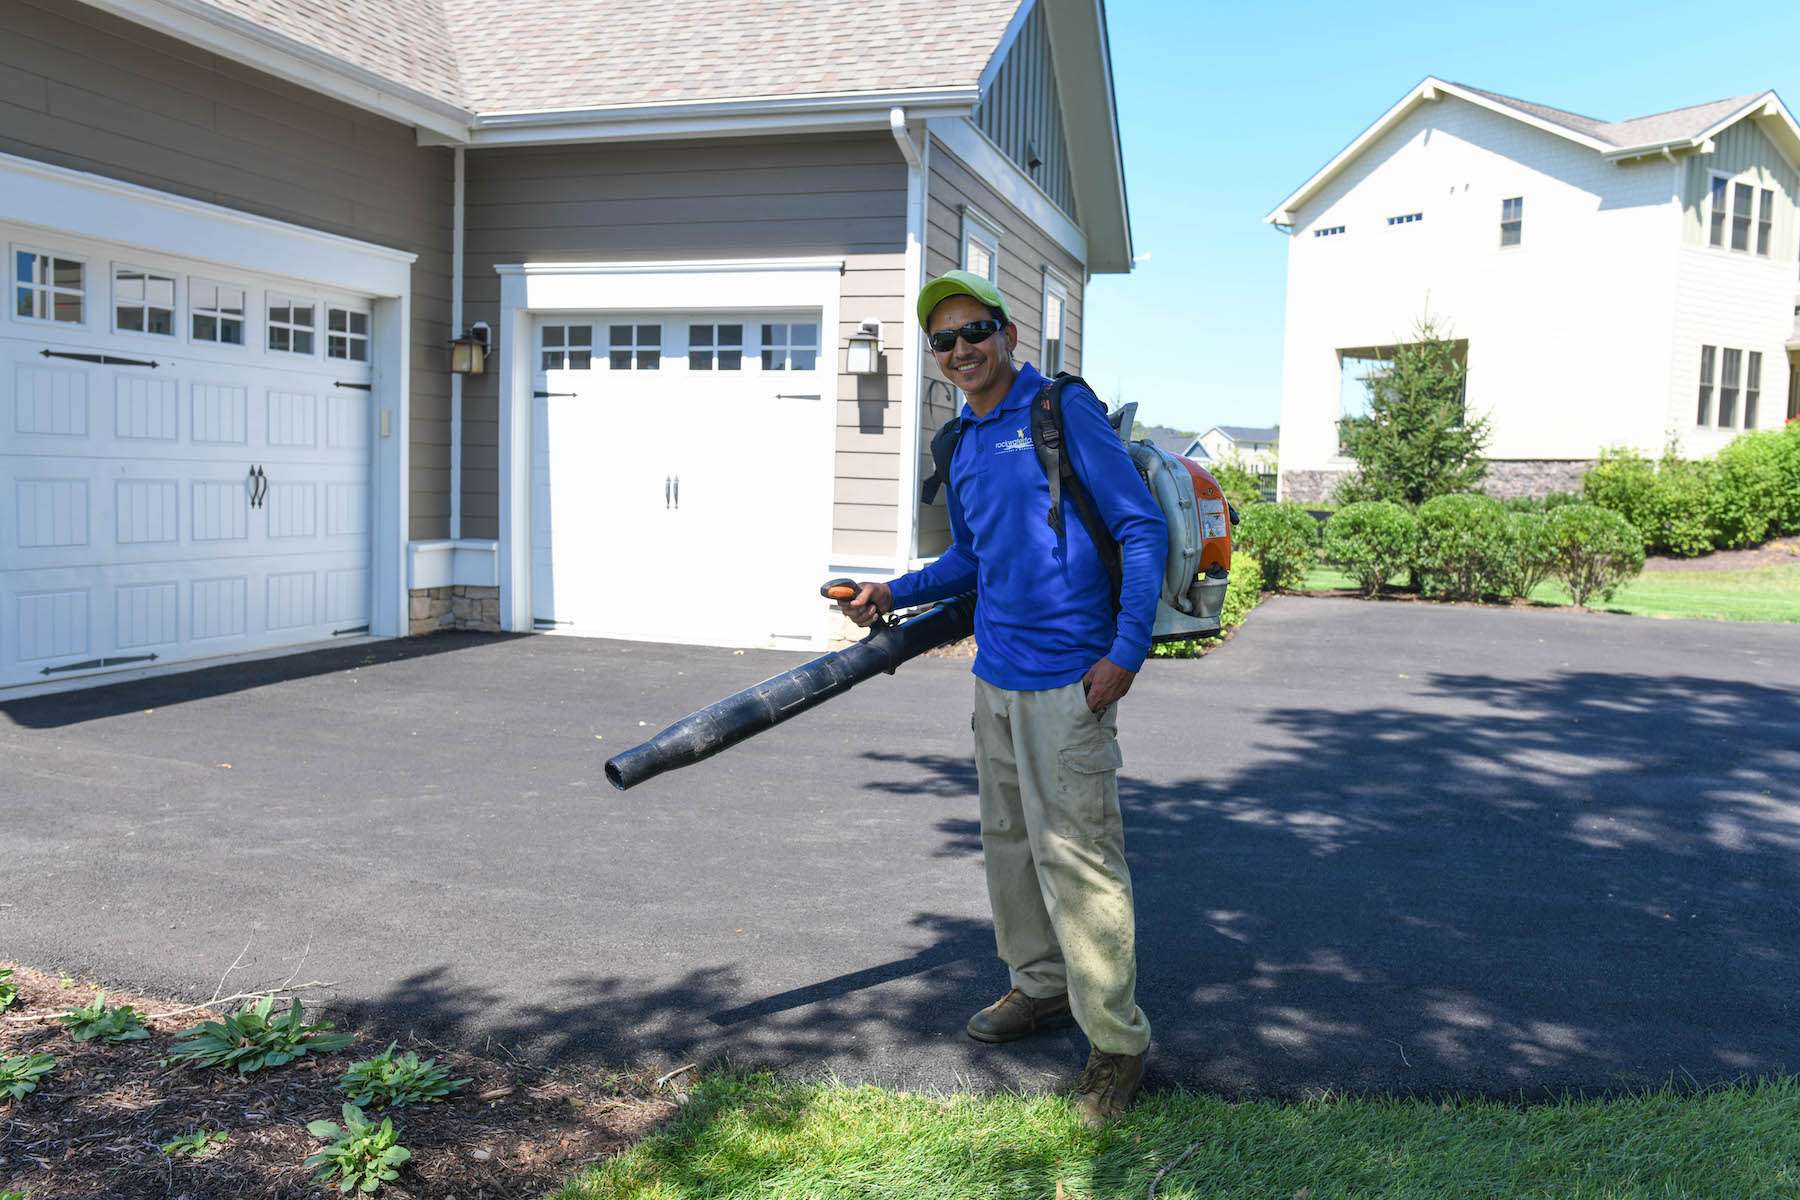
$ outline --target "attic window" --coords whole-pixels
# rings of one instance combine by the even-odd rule
[[[1386,219],[1387,225],[1394,226],[1418,222],[1423,220],[1423,212],[1416,212],[1392,216]]]
[[[1313,235],[1316,238],[1340,235],[1345,233],[1346,227],[1342,225],[1319,228],[1313,230]]]
[[[1500,243],[1502,247],[1520,245],[1522,238],[1522,225],[1523,197],[1503,199],[1500,229]]]

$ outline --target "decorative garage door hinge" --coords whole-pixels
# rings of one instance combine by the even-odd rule
[[[538,390],[534,392],[534,398],[572,397],[576,396],[576,393],[568,392],[554,392]]]
[[[539,617],[533,617],[533,623],[534,627],[548,627],[560,625],[572,625],[574,622],[570,620],[559,621],[551,618]]]
[[[367,633],[371,627],[367,624],[335,630],[332,631],[332,636],[338,636],[361,633]]]
[[[372,391],[372,384],[351,382],[334,381],[333,387],[341,389],[368,391]]]
[[[39,673],[46,676],[56,673],[81,670],[96,669],[146,661],[155,661],[159,656],[153,653],[148,655],[98,658],[82,662],[54,667],[45,667]]]
[[[40,351],[41,356],[47,358],[59,358],[104,365],[120,365],[156,368],[160,365],[154,361],[141,360],[110,355],[52,351],[46,348]]]

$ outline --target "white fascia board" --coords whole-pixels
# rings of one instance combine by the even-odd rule
[[[93,7],[359,108],[433,134],[432,142],[466,143],[472,112],[394,81],[201,0],[83,0]]]
[[[0,193],[6,194],[6,216],[12,220],[110,242],[126,237],[133,246],[259,273],[318,282],[375,296],[393,297],[408,294],[415,254],[295,225],[97,175],[0,153]]]
[[[481,539],[438,539],[411,541],[408,547],[409,558],[408,581],[410,590],[452,586],[497,586],[499,582],[498,541]]]
[[[1606,155],[1612,153],[1617,147],[1433,77],[1427,77],[1404,96],[1278,206],[1263,218],[1264,223],[1275,225],[1295,224],[1297,210],[1369,146],[1421,104],[1451,96]]]
[[[1086,266],[1090,274],[1130,273],[1134,260],[1127,193],[1103,0],[1043,0],[1054,69],[1070,156],[1076,204],[1088,247]]]
[[[502,278],[504,308],[542,312],[628,309],[638,312],[681,311],[693,309],[696,294],[706,296],[708,306],[746,310],[770,310],[801,307],[822,307],[827,293],[834,304],[844,263],[842,258],[809,258],[805,259],[587,263],[503,264],[494,268]]]
[[[808,133],[889,128],[889,112],[896,107],[905,109],[909,119],[969,114],[980,97],[977,88],[953,87],[896,92],[765,97],[586,109],[487,113],[475,118],[470,143],[477,146],[534,145]]]
[[[1042,188],[966,117],[927,121],[927,130],[974,173],[1084,266],[1088,260],[1088,241],[1083,229],[1056,205]]]
[[[1036,0],[1022,0],[998,41],[978,81],[978,91],[984,96],[997,77],[1006,59],[1036,4]]]

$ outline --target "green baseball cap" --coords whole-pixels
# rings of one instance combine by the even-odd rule
[[[996,286],[984,277],[962,270],[952,270],[928,282],[920,292],[917,304],[918,319],[922,327],[926,325],[932,311],[944,300],[955,295],[966,295],[989,307],[999,309],[1006,321],[1011,318],[1003,296]]]

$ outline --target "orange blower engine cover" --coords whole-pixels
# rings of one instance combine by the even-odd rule
[[[1211,501],[1220,505],[1225,518],[1222,524],[1223,535],[1214,537],[1203,537],[1199,573],[1203,575],[1215,566],[1224,571],[1229,571],[1231,556],[1231,530],[1230,507],[1219,484],[1208,471],[1189,458],[1175,456],[1192,476],[1194,492],[1202,515],[1201,526],[1203,533],[1208,529],[1205,517],[1209,507],[1204,502]]]

